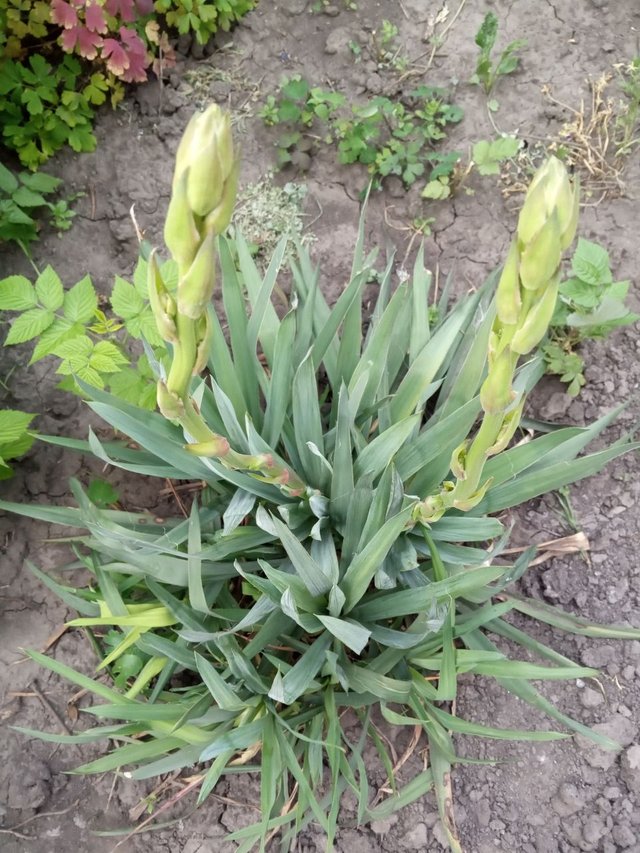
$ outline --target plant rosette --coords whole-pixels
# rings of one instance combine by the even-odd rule
[[[578,194],[559,161],[549,160],[532,181],[504,269],[447,310],[447,295],[430,311],[430,278],[419,250],[411,276],[394,288],[392,258],[381,273],[376,307],[365,324],[361,297],[374,270],[375,252],[365,253],[362,220],[348,282],[334,305],[327,304],[308,250],[300,244],[290,266],[293,287],[287,300],[276,286],[288,243],[281,239],[264,276],[260,274],[240,233],[233,247],[223,235],[233,207],[237,169],[228,117],[215,106],[191,120],[179,149],[164,238],[178,268],[177,288],[167,286],[154,252],[146,258],[150,298],[159,333],[171,347],[172,363],[158,375],[158,414],[85,385],[91,408],[127,440],[104,443],[92,432],[83,447],[105,462],[144,475],[207,483],[185,517],[162,520],[95,504],[76,482],[72,486],[78,508],[1,502],[3,510],[87,530],[76,541],[75,556],[93,575],[91,587],[72,586],[31,565],[37,577],[80,614],[68,626],[111,629],[94,679],[39,651],[29,653],[39,663],[87,690],[97,700],[83,711],[98,724],[71,736],[20,729],[31,736],[62,743],[110,742],[110,752],[77,768],[76,773],[123,772],[137,781],[186,768],[202,803],[226,774],[251,770],[259,781],[259,820],[230,834],[239,851],[265,850],[275,836],[285,851],[312,820],[326,833],[326,850],[333,850],[343,793],[355,796],[357,824],[381,820],[433,789],[451,850],[461,850],[452,816],[450,770],[457,760],[452,734],[543,741],[580,733],[604,747],[616,748],[607,737],[562,713],[536,687],[537,681],[585,679],[596,675],[512,624],[511,613],[589,637],[639,638],[640,630],[626,625],[602,627],[514,590],[536,551],[531,546],[514,562],[505,555],[511,507],[599,471],[611,460],[640,446],[630,435],[587,455],[582,452],[614,419],[620,407],[585,428],[562,428],[514,444],[525,399],[545,371],[536,347],[546,333],[554,306],[560,260],[576,229]],[[502,730],[461,718],[455,712],[459,676],[492,679],[547,716],[563,730]],[[379,717],[392,726],[411,726],[428,748],[429,766],[408,780],[395,772],[388,745],[378,733]],[[370,792],[363,755],[370,742],[388,778],[378,794]],[[344,711],[357,715],[359,734],[345,725]],[[215,290],[221,295],[220,317],[209,303]]]

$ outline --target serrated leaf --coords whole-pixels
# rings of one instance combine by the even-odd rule
[[[572,260],[572,271],[574,276],[591,285],[609,284],[612,280],[609,264],[609,254],[603,247],[584,238],[580,238]]]
[[[96,292],[89,276],[85,276],[64,295],[63,311],[65,318],[73,323],[87,324],[92,320],[98,307],[98,301]]]
[[[18,441],[23,435],[29,426],[35,415],[15,410],[0,410],[0,444],[4,445]]]
[[[35,284],[36,293],[40,304],[50,311],[56,311],[62,307],[64,299],[64,290],[63,285],[59,277],[52,267],[48,265],[45,269],[38,277]]]
[[[5,346],[18,344],[26,342],[36,337],[46,330],[54,322],[55,316],[53,312],[44,308],[35,308],[25,312],[17,317],[12,323],[11,328],[5,341]]]
[[[24,311],[37,307],[37,299],[35,289],[31,283],[26,277],[19,275],[12,275],[0,281],[0,310]]]
[[[56,318],[52,324],[41,334],[37,342],[30,360],[28,364],[33,364],[44,357],[53,353],[58,346],[67,341],[84,334],[84,328],[80,323],[73,324],[69,321],[63,318]]]
[[[0,162],[0,189],[1,191],[10,195],[18,188],[19,184],[17,177],[7,168]]]
[[[114,312],[125,320],[129,320],[139,315],[145,307],[145,302],[140,294],[133,285],[130,284],[120,277],[116,275],[113,289],[110,298],[111,305]]]
[[[119,349],[116,345],[108,341],[99,341],[94,347],[88,362],[88,366],[101,373],[114,373],[119,371],[123,365],[128,364],[128,360]]]

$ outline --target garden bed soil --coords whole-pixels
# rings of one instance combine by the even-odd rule
[[[154,82],[133,91],[119,110],[98,117],[96,154],[61,156],[52,166],[71,190],[84,192],[73,228],[62,237],[46,232],[33,253],[37,265],[53,264],[68,287],[89,271],[101,292],[107,295],[114,274],[130,274],[138,252],[129,213],[132,203],[147,239],[159,245],[176,144],[194,105],[212,97],[240,111],[244,183],[256,180],[274,165],[273,136],[256,115],[260,101],[284,76],[299,73],[318,85],[334,85],[355,99],[393,89],[398,76],[355,61],[350,42],[364,42],[385,17],[398,24],[403,52],[423,65],[432,49],[422,40],[439,5],[417,0],[389,3],[361,0],[352,12],[339,0],[316,14],[305,0],[262,1],[210,59],[181,61],[163,88]],[[500,762],[457,766],[453,783],[458,829],[465,853],[587,851],[640,851],[640,642],[596,641],[534,626],[533,635],[575,660],[601,669],[601,678],[585,683],[554,683],[544,691],[563,711],[619,740],[620,753],[604,753],[580,737],[537,745],[465,740],[457,746],[464,756]],[[0,649],[0,844],[6,852],[110,851],[122,837],[95,836],[94,831],[131,826],[130,812],[154,787],[111,775],[84,778],[66,772],[99,752],[98,747],[58,747],[27,738],[10,729],[16,725],[58,731],[76,726],[72,686],[24,659],[21,648],[50,648],[49,654],[90,674],[96,662],[85,636],[76,629],[51,640],[73,613],[24,568],[27,557],[47,571],[66,560],[65,546],[50,542],[61,530],[26,518],[0,517],[2,619]],[[521,71],[500,81],[494,94],[501,106],[493,121],[532,144],[557,132],[569,114],[546,99],[540,89],[548,83],[559,101],[576,106],[589,94],[584,81],[639,53],[640,8],[634,0],[546,0],[486,3],[469,1],[462,8],[425,77],[418,72],[410,83],[459,84],[454,98],[466,111],[455,133],[455,148],[494,136],[480,88],[467,84],[477,56],[473,38],[486,11],[492,9],[501,20],[500,43],[526,37]],[[637,455],[626,455],[571,490],[571,506],[592,547],[588,556],[557,557],[529,571],[522,584],[528,593],[595,620],[640,625],[640,484]],[[473,192],[436,206],[434,233],[426,242],[427,265],[453,275],[458,292],[478,285],[503,257],[514,227],[516,199],[505,201],[494,178],[472,179]],[[619,402],[632,401],[611,432],[615,436],[639,418],[640,342],[637,326],[586,348],[588,385],[573,402],[552,379],[545,381],[530,404],[537,417],[585,424]],[[367,178],[361,167],[337,166],[331,152],[322,152],[299,179],[309,183],[306,210],[317,238],[313,250],[327,295],[335,299],[346,281],[357,225],[359,192]],[[254,819],[260,791],[254,776],[239,776],[223,782],[198,813],[188,798],[172,809],[170,827],[122,841],[121,850],[222,853],[235,849],[223,836]],[[0,490],[8,500],[63,503],[69,499],[68,478],[102,475],[118,488],[124,507],[177,512],[171,497],[158,497],[159,483],[105,470],[94,460],[38,443]],[[100,426],[80,401],[56,390],[54,370],[47,362],[27,369],[27,347],[1,351],[7,405],[38,413],[40,432],[85,437],[89,423]],[[608,246],[616,277],[638,279],[638,156],[629,159],[623,196],[590,199],[581,221],[581,234]],[[362,827],[349,826],[350,802],[345,803],[345,825],[336,842],[339,851],[440,851],[443,838],[434,800],[427,797],[387,820]],[[477,721],[510,728],[546,725],[530,708],[489,681],[463,678],[456,711]],[[419,186],[408,192],[393,178],[372,200],[366,225],[369,245],[396,246],[402,261],[410,233],[393,227],[420,214]],[[531,502],[515,517],[514,545],[543,541],[571,532],[554,495]],[[2,274],[31,272],[24,257],[0,254]],[[311,826],[300,839],[298,851],[323,851],[322,836]],[[422,764],[421,744],[399,775],[404,780]],[[382,782],[381,771],[371,760],[371,786]],[[196,70],[200,84],[188,83],[184,72]]]

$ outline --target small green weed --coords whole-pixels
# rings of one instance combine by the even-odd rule
[[[409,64],[409,59],[402,51],[402,45],[399,40],[399,28],[389,20],[384,19],[379,30],[374,30],[371,35],[372,48],[370,52],[377,63],[379,69],[391,69],[398,72],[402,72],[406,70]]]
[[[517,69],[520,61],[518,52],[526,45],[526,41],[521,39],[515,40],[508,44],[496,60],[492,55],[498,33],[498,20],[494,12],[489,12],[485,17],[482,24],[475,37],[475,42],[479,49],[479,53],[475,72],[471,78],[471,82],[482,86],[486,94],[490,94],[499,78],[512,73]]]
[[[0,411],[0,480],[8,479],[14,471],[7,462],[23,455],[29,450],[35,439],[35,433],[29,427],[35,415],[15,410],[5,409]]]
[[[546,365],[547,373],[559,376],[562,382],[568,384],[567,393],[575,397],[586,382],[583,373],[585,360],[574,350],[583,340],[604,338],[616,328],[636,322],[640,316],[629,311],[625,303],[630,281],[613,282],[608,253],[601,245],[580,238],[572,260],[571,275],[560,284],[558,302],[551,322],[549,342],[543,346],[542,350]]]
[[[459,107],[450,103],[446,91],[437,88],[421,86],[409,92],[404,102],[379,95],[362,105],[347,105],[344,94],[315,87],[298,75],[285,81],[277,96],[269,96],[260,114],[268,126],[284,125],[277,143],[279,166],[293,162],[295,150],[312,151],[323,145],[337,147],[338,161],[343,164],[361,163],[367,166],[376,187],[389,175],[399,176],[407,187],[425,174],[425,164],[433,170],[439,165],[443,155],[435,150],[436,145],[446,137],[448,125],[459,122],[464,114]]]
[[[503,136],[491,141],[481,140],[474,144],[469,161],[464,164],[460,152],[451,152],[440,156],[422,193],[423,198],[435,200],[445,199],[458,192],[475,169],[480,176],[499,175],[504,164],[516,156],[521,146],[521,141],[513,136]],[[472,193],[471,189],[465,188],[466,193]]]
[[[631,62],[615,66],[617,74],[619,87],[624,98],[619,105],[614,125],[616,152],[616,157],[629,154],[640,142],[640,57],[635,57]]]
[[[75,213],[69,206],[70,199],[61,199],[51,202],[47,197],[55,193],[61,183],[59,179],[42,172],[32,174],[25,172],[15,174],[0,163],[0,242],[16,241],[27,254],[29,246],[37,238],[40,225],[37,218],[43,211],[47,213],[53,226],[59,231],[68,230]]]

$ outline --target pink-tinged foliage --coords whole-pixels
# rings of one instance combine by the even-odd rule
[[[51,21],[61,26],[66,29],[70,29],[74,27],[78,24],[78,18],[76,10],[68,3],[63,0],[52,0],[51,5]]]
[[[139,15],[145,15],[150,14],[153,10],[154,7],[153,0],[136,0],[136,5]]]
[[[124,22],[133,22],[136,18],[136,12],[134,0],[106,0],[104,6],[108,14],[117,17],[119,16]]]
[[[121,78],[127,82],[145,82],[147,78],[146,68],[149,62],[145,45],[141,38],[133,30],[122,27],[120,29],[120,37],[128,56],[129,62],[128,68]]]
[[[98,48],[102,47],[103,43],[103,38],[97,33],[93,32],[82,26],[78,26],[71,29],[66,29],[62,32],[61,39],[61,43],[64,50],[70,53],[75,51],[81,56],[89,60],[94,60],[98,54]]]
[[[87,29],[96,33],[106,33],[108,29],[102,6],[94,0],[94,2],[88,2],[85,9],[85,21]]]
[[[108,70],[118,77],[122,77],[129,67],[129,58],[122,45],[115,39],[109,38],[104,40],[102,50],[102,58],[106,61]]]

